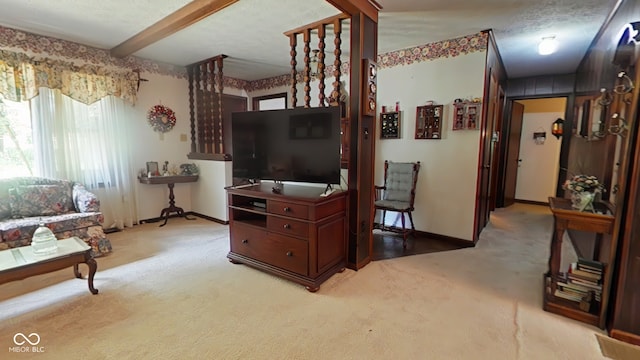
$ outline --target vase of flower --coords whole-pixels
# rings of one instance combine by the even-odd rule
[[[572,208],[581,211],[593,211],[593,204],[595,196],[594,192],[583,191],[581,192],[572,192],[571,195]]]
[[[581,211],[594,211],[593,205],[596,195],[605,189],[595,176],[583,175],[577,175],[565,181],[563,188],[571,192],[571,196],[572,208]]]

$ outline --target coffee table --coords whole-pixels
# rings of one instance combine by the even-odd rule
[[[31,246],[27,246],[0,251],[0,284],[23,279],[32,276],[55,271],[71,266],[73,266],[74,275],[78,278],[82,278],[82,274],[79,272],[78,265],[83,262],[89,267],[88,282],[89,289],[92,294],[97,294],[98,290],[94,288],[93,281],[97,268],[97,264],[90,253],[91,247],[77,237],[72,237],[67,239],[57,240],[58,248],[56,253],[45,255],[35,255],[32,250]]]

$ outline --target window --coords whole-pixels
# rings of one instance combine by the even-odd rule
[[[0,99],[0,167],[2,170],[0,173],[0,178],[6,178],[18,176],[33,176],[34,152],[31,123],[30,107],[28,102],[15,102],[3,99]]]
[[[279,93],[277,94],[267,95],[253,98],[253,104],[252,108],[254,111],[263,110],[287,109],[287,93]]]

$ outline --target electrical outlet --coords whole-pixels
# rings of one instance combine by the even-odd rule
[[[187,134],[180,134],[180,141],[182,142],[186,142],[187,140]]]

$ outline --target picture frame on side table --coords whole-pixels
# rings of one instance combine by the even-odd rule
[[[146,162],[147,175],[150,176],[159,176],[159,169],[158,162]]]

